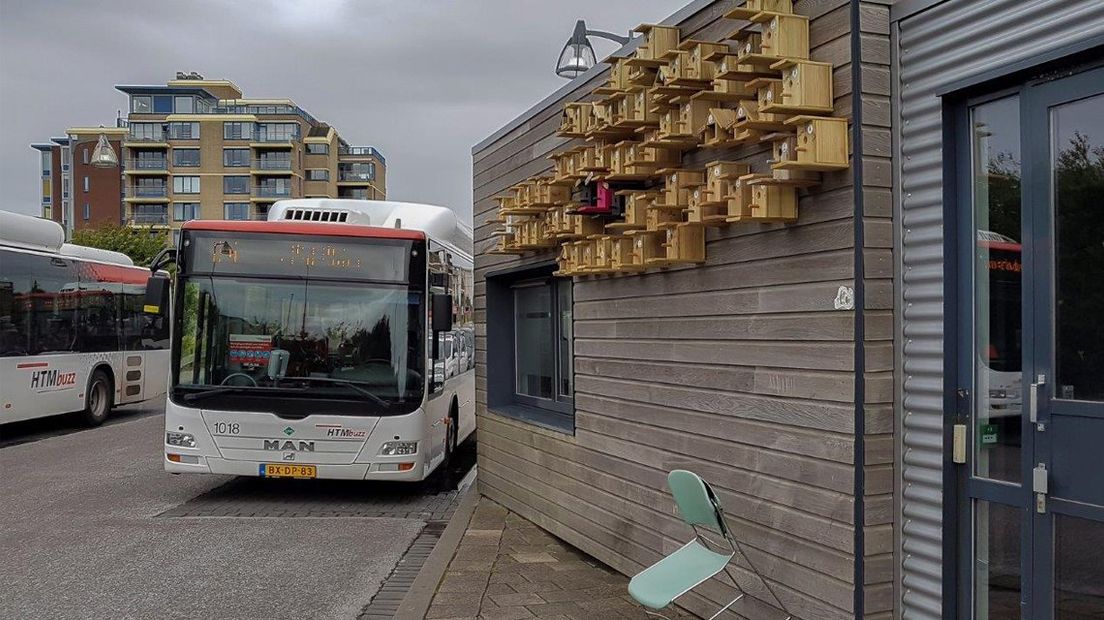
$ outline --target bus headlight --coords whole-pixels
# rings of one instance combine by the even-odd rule
[[[417,452],[417,441],[392,441],[383,443],[380,454],[384,456],[411,455]]]
[[[193,434],[169,431],[166,434],[166,444],[172,446],[191,448],[195,448],[197,444]]]

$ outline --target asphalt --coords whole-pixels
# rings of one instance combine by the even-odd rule
[[[225,476],[170,476],[161,469],[163,417],[155,410],[94,429],[67,429],[20,442],[9,435],[0,455],[0,619],[226,618],[230,619],[355,618],[426,523],[417,519],[321,517],[177,517],[157,516],[232,480]]]

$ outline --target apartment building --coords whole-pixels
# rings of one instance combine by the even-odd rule
[[[117,120],[118,128],[96,129],[87,136],[93,148],[100,133],[107,133],[119,157],[121,170],[108,171],[121,178],[113,194],[100,197],[101,204],[87,208],[93,216],[113,210],[115,220],[131,226],[175,231],[189,219],[264,219],[271,204],[280,199],[304,197],[379,199],[386,198],[386,160],[374,146],[351,146],[334,129],[288,99],[249,99],[231,80],[207,79],[195,73],[180,73],[164,85],[116,85],[116,89],[128,97],[126,118]],[[66,194],[73,195],[85,183],[67,169],[77,139],[87,135],[70,133],[68,138],[31,146],[43,152],[43,215],[75,227],[98,225],[102,220],[67,216],[76,207],[78,217],[85,214]],[[47,175],[47,151],[51,170]]]
[[[122,221],[125,212],[122,199],[124,174],[119,168],[98,168],[90,164],[99,136],[104,134],[115,153],[119,152],[127,130],[119,127],[74,127],[68,129],[64,136],[52,138],[49,142],[32,144],[32,148],[39,151],[41,159],[41,215],[62,225],[70,236],[74,229],[91,228]]]

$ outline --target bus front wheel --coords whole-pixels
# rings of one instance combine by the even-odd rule
[[[98,426],[105,421],[113,405],[113,385],[110,377],[103,370],[95,370],[90,380],[86,394],[86,405],[82,415],[84,422],[91,426]]]

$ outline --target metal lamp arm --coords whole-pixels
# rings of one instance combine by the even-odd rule
[[[593,36],[610,40],[617,42],[623,45],[627,43],[631,40],[630,37],[618,35],[613,33],[604,31],[587,29],[585,33],[589,36]]]

